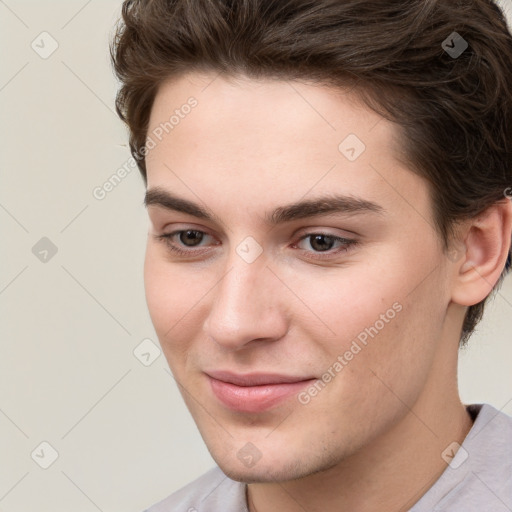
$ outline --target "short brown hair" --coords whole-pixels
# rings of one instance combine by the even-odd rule
[[[243,75],[252,78],[307,79],[321,84],[353,88],[371,109],[397,124],[401,131],[405,163],[429,182],[436,227],[447,250],[452,226],[458,221],[474,217],[504,197],[512,182],[512,37],[501,9],[489,0],[124,0],[121,19],[111,46],[111,55],[115,71],[122,84],[116,99],[117,113],[128,124],[130,149],[146,183],[145,146],[150,113],[157,90],[164,80],[192,71],[213,71],[229,76]],[[468,308],[461,333],[461,345],[465,344],[483,313],[486,299]],[[506,266],[495,288],[499,287],[510,266],[510,253]],[[459,56],[448,51],[455,46],[455,40],[463,50]]]

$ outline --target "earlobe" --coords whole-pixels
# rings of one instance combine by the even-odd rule
[[[505,199],[495,203],[481,214],[473,219],[467,221],[464,242],[465,250],[462,258],[454,263],[454,281],[452,289],[452,301],[460,305],[471,306],[485,299],[493,289],[503,270],[510,252],[512,233],[512,200]]]

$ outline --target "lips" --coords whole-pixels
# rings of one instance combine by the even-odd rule
[[[241,412],[256,413],[271,409],[297,393],[316,379],[315,377],[290,376],[278,374],[265,373],[256,373],[243,375],[224,371],[211,371],[206,374],[210,383],[213,393],[220,402],[230,409]]]

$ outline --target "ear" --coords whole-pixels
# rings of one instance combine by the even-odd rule
[[[476,304],[486,298],[492,290],[499,278],[505,266],[510,251],[512,234],[512,201],[507,198],[495,203],[478,216],[465,222],[462,232],[463,242],[459,253],[462,257],[453,262],[453,274],[452,301],[463,306],[470,306]]]

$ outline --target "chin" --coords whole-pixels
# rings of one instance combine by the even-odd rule
[[[271,459],[267,458],[262,454],[261,459],[249,467],[244,467],[244,464],[235,456],[223,454],[222,457],[210,450],[210,452],[215,461],[220,468],[227,476],[233,480],[245,483],[270,483],[283,482],[300,479],[310,475],[323,472],[332,468],[339,462],[332,457],[322,459],[318,457],[306,459],[304,453],[295,452],[292,459],[289,458],[291,454],[289,452],[280,454],[278,450],[272,453]]]
[[[298,467],[294,469],[281,467],[275,467],[269,468],[267,464],[258,467],[246,468],[235,467],[230,464],[226,465],[218,464],[221,469],[227,476],[233,480],[249,484],[252,483],[269,483],[284,482],[307,476],[308,472],[300,471]]]

